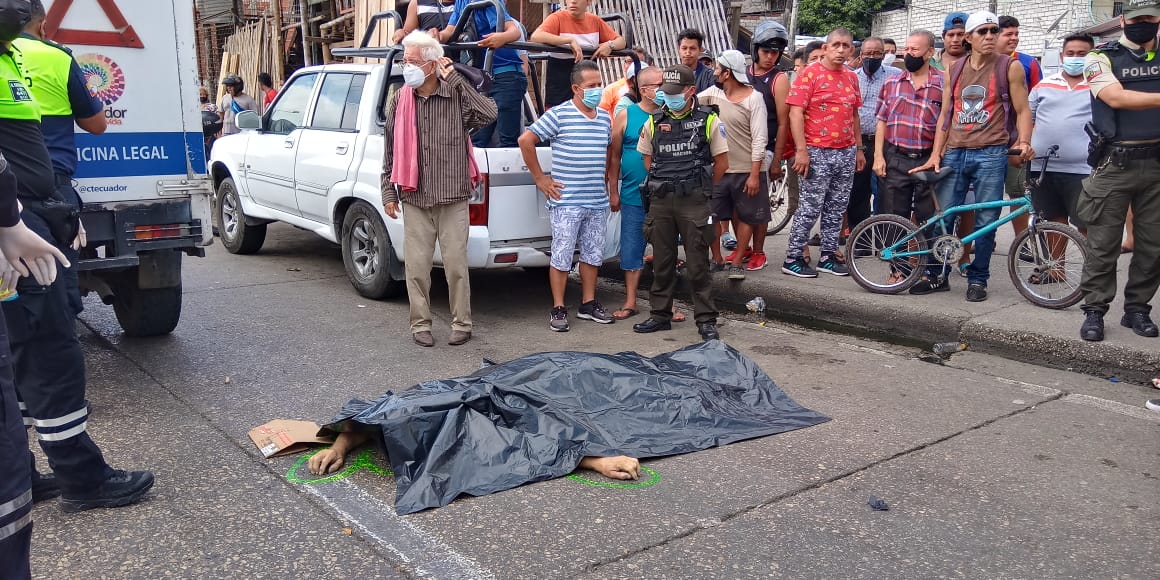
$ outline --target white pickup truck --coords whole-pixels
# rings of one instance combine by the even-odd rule
[[[365,48],[374,26],[388,16],[402,23],[396,12],[376,14],[360,49],[338,49],[335,55],[382,58],[385,64],[339,64],[308,67],[295,72],[263,115],[243,111],[235,120],[242,132],[216,140],[212,150],[209,168],[217,194],[214,220],[224,246],[233,254],[250,254],[261,250],[269,222],[282,222],[311,231],[341,246],[348,277],[358,293],[373,300],[397,296],[405,290],[403,220],[387,217],[381,205],[380,175],[382,170],[385,108],[393,92],[401,86],[401,47]],[[518,148],[474,148],[474,155],[484,179],[469,200],[468,264],[471,269],[548,268],[550,258],[551,230],[543,194],[538,190]],[[546,145],[536,149],[544,172],[551,172],[551,150]],[[529,98],[524,120],[535,120],[535,108]],[[464,42],[447,46],[463,48],[475,46]],[[544,46],[516,43],[535,50]],[[442,263],[437,249],[434,263]]]

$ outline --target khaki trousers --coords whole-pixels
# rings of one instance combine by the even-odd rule
[[[431,330],[430,291],[434,252],[438,241],[443,267],[449,290],[449,300],[452,317],[452,329],[467,332],[472,330],[469,277],[467,263],[467,243],[469,228],[468,203],[465,201],[426,209],[403,203],[405,275],[410,307],[410,326],[412,334]]]

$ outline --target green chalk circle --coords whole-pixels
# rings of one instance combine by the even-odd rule
[[[347,478],[361,470],[366,470],[381,476],[392,476],[393,472],[378,465],[374,460],[373,449],[363,449],[348,466],[336,473],[325,477],[310,479],[299,477],[298,472],[312,457],[323,449],[318,449],[304,455],[296,460],[286,475],[287,480],[293,483],[312,485],[336,482]]]
[[[613,489],[636,489],[648,487],[660,482],[661,478],[660,474],[656,471],[642,465],[640,470],[650,476],[648,479],[631,483],[613,483],[609,481],[603,481],[590,479],[577,474],[571,474],[566,477],[587,485],[597,487]]]

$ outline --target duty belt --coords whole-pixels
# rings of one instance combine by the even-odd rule
[[[1160,143],[1135,145],[1126,145],[1114,143],[1110,145],[1109,157],[1116,163],[1128,161],[1156,159],[1160,159]]]

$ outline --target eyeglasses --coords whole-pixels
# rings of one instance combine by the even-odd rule
[[[882,58],[885,56],[885,52],[881,51],[876,52],[866,52],[861,54],[865,58]]]
[[[980,36],[991,35],[998,35],[1000,31],[1000,28],[996,26],[992,27],[984,28],[979,28],[974,31],[974,33]]]

